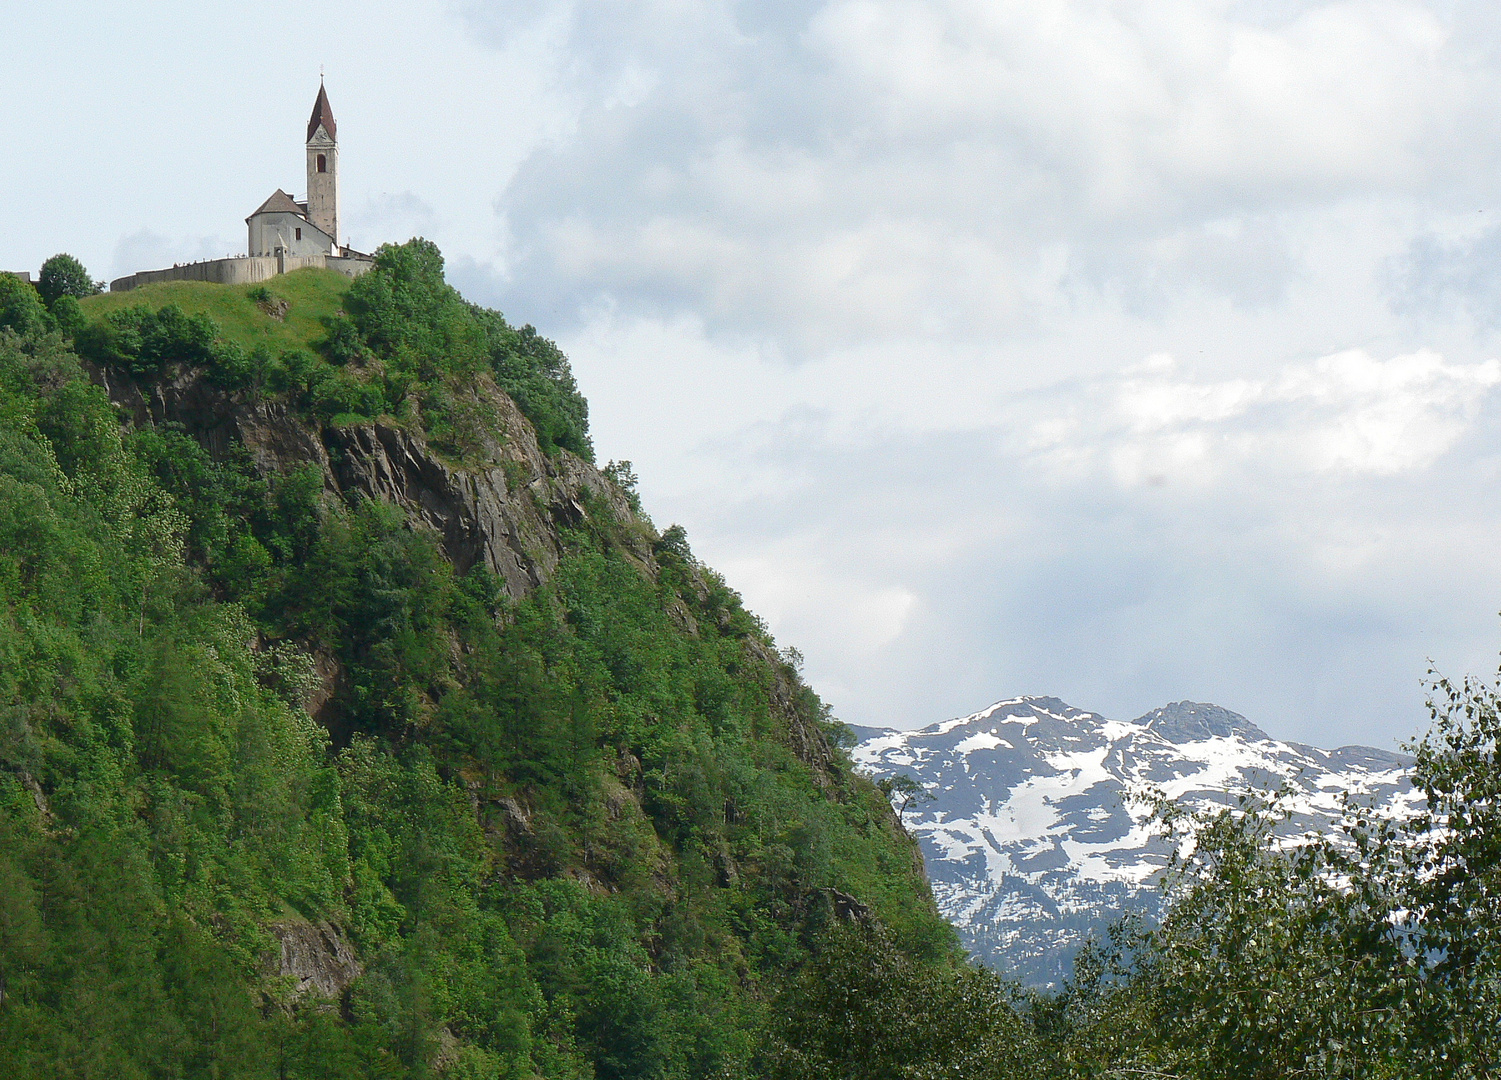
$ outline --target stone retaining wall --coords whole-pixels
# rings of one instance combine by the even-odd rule
[[[306,267],[331,269],[351,277],[357,277],[368,271],[374,263],[367,257],[320,256],[245,256],[186,264],[165,269],[141,272],[114,280],[110,285],[110,292],[128,291],[144,285],[167,281],[187,280],[233,285],[253,284],[268,280],[278,275]]]

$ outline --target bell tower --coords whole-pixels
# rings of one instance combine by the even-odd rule
[[[322,81],[307,129],[307,218],[311,224],[333,238],[335,254],[339,249],[338,192],[338,150],[336,125]]]

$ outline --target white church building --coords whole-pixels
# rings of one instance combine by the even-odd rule
[[[291,270],[311,266],[336,270],[352,277],[361,275],[373,265],[370,257],[338,243],[339,220],[337,127],[324,86],[320,85],[306,134],[306,200],[300,203],[279,188],[246,220],[248,232],[247,252],[244,256],[186,264],[160,270],[144,271],[111,282],[110,291],[126,291],[155,281],[196,280],[227,284],[248,284],[262,281]]]

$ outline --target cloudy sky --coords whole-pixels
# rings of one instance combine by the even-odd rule
[[[806,675],[848,722],[914,727],[1017,694],[1051,694],[1122,719],[1183,697],[1225,704],[1287,739],[1389,746],[1424,727],[1424,671],[1494,672],[1501,619],[1501,7],[1469,0],[665,0],[106,4],[7,4],[0,46],[0,266],[22,270],[66,249],[102,277],[244,249],[243,218],[277,186],[302,194],[302,134],[322,66],[340,126],[344,226],[360,248],[421,234],[439,242],[463,291],[560,341],[590,398],[599,458],[632,460],[654,520],[685,524],[692,543],[806,659]]]

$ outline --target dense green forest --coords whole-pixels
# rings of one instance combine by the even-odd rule
[[[557,347],[448,287],[437,248],[415,241],[381,249],[374,271],[355,281],[307,270],[248,289],[183,282],[103,297],[75,260],[50,260],[40,288],[0,274],[0,1065],[16,1077],[893,1078],[988,1077],[1483,1077],[1501,1074],[1501,706],[1484,685],[1435,683],[1435,725],[1415,768],[1429,810],[1415,821],[1379,822],[1352,806],[1345,833],[1290,846],[1274,841],[1275,795],[1187,824],[1163,807],[1164,828],[1192,828],[1161,927],[1124,922],[1080,957],[1074,979],[1057,995],[1028,994],[967,963],[931,901],[915,847],[880,791],[849,768],[847,735],[735,593],[694,555],[681,528],[657,531],[638,503],[628,462],[593,468],[587,408]],[[452,522],[476,506],[506,527],[488,548]]]

